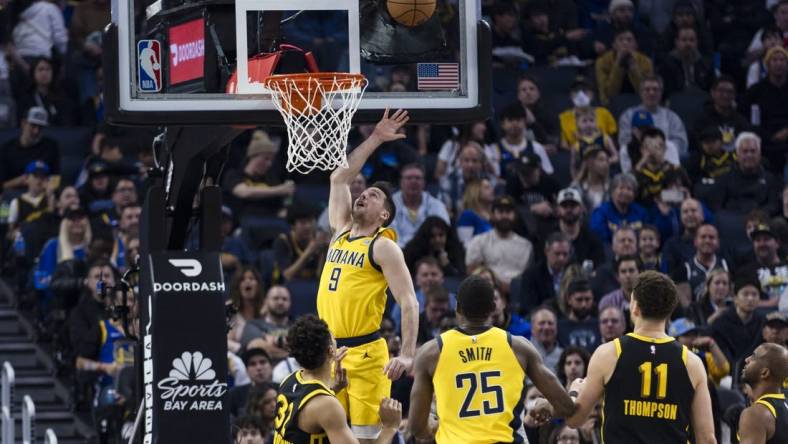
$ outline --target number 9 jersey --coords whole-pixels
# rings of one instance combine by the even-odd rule
[[[392,228],[381,228],[371,236],[350,238],[350,230],[338,235],[330,245],[322,272],[317,297],[318,316],[327,323],[331,331],[337,339],[352,338],[367,335],[379,330],[385,308],[387,282],[380,267],[375,261],[372,253],[375,241],[381,236],[396,241],[396,234]]]
[[[467,334],[458,328],[444,332],[437,340],[440,353],[432,380],[436,398],[438,421],[436,440],[437,444],[474,443],[526,443],[522,429],[521,418],[525,394],[525,372],[511,347],[511,334],[494,326],[482,333],[474,335]]]

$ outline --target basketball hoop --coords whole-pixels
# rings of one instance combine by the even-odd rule
[[[270,91],[274,105],[282,116],[287,127],[289,140],[287,170],[306,174],[317,168],[324,171],[331,171],[340,166],[348,167],[346,149],[352,118],[356,111],[368,82],[364,75],[348,73],[300,73],[274,75],[267,77],[262,83]]]

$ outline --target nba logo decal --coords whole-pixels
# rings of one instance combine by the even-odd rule
[[[137,45],[138,49],[138,88],[140,92],[148,93],[161,91],[161,46],[159,41],[155,40],[140,40]]]

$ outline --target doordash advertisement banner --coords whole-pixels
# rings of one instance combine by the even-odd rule
[[[169,37],[170,85],[174,85],[204,77],[205,39],[205,18],[200,18],[169,28]]]

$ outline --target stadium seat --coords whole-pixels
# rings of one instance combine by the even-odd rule
[[[704,106],[709,97],[708,93],[702,92],[687,92],[685,93],[677,93],[670,96],[669,101],[669,108],[675,112],[682,120],[686,127],[690,127],[699,115],[703,113]]]
[[[451,293],[456,293],[462,280],[461,277],[450,276],[446,276],[444,280],[444,284],[443,285],[446,290]]]
[[[615,119],[618,120],[621,114],[627,109],[634,106],[638,105],[640,102],[640,97],[635,94],[619,94],[611,98],[609,103],[607,107]]]
[[[578,68],[569,66],[556,68],[548,66],[542,67],[532,67],[525,73],[532,77],[537,81],[542,97],[562,94],[567,95],[570,88],[578,75]]]
[[[296,318],[305,314],[313,313],[317,312],[316,300],[318,289],[318,280],[311,280],[295,279],[287,282],[285,286],[287,287],[291,295],[291,305],[290,314],[292,318]]]
[[[745,254],[750,250],[752,244],[745,230],[745,215],[726,210],[720,210],[715,213],[720,238],[724,247],[728,249],[735,257]]]
[[[269,249],[264,250],[260,251],[258,259],[259,269],[262,278],[266,283],[271,283],[275,264],[274,259],[273,250]]]
[[[328,184],[298,184],[293,197],[293,201],[312,205],[320,208],[321,210],[327,206],[329,195],[329,188]]]
[[[285,219],[274,217],[246,217],[241,220],[241,231],[244,241],[253,249],[263,249],[270,248],[275,238],[281,233],[286,233],[290,228]]]

